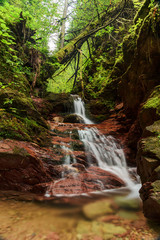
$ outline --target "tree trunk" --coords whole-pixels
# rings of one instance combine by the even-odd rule
[[[63,13],[62,24],[61,28],[60,41],[60,49],[64,47],[64,43],[65,31],[65,26],[67,14],[68,4],[68,0],[65,0]]]
[[[59,50],[56,54],[56,56],[59,62],[62,63],[62,64],[67,62],[74,57],[75,57],[78,51],[79,48],[80,50],[82,46],[85,41],[86,41],[97,32],[102,29],[106,27],[112,23],[120,16],[123,11],[128,0],[121,0],[123,1],[118,4],[106,14],[105,14],[100,18],[104,18],[105,19],[103,23],[101,23],[98,19],[93,22],[92,22],[85,27],[78,36],[77,36],[70,42],[64,47]]]

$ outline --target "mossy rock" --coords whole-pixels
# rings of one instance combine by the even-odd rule
[[[12,114],[14,114],[23,118],[24,117],[30,116],[31,120],[32,119],[42,126],[47,128],[47,124],[46,123],[40,114],[36,109],[33,104],[32,99],[28,97],[23,93],[18,92],[17,90],[13,90],[10,88],[0,89],[0,102],[2,107],[8,112]]]
[[[139,148],[137,156],[137,166],[138,174],[140,175],[142,183],[144,183],[152,180],[152,181],[156,179],[156,176],[160,175],[154,171],[160,164],[160,143],[159,136],[157,133],[153,136],[147,137],[142,139],[139,144]],[[151,130],[153,131],[157,131],[157,127],[156,130],[153,128],[155,130]]]
[[[114,239],[118,239],[118,235],[127,233],[127,231],[124,227],[120,226],[116,226],[116,225],[110,223],[106,223],[95,221],[90,221],[92,222],[86,221],[79,221],[79,222],[76,229],[77,234],[82,237],[79,239],[85,239],[85,235],[91,237],[86,239],[103,239],[107,240]]]
[[[143,208],[145,216],[148,218],[158,220],[156,219],[160,219],[160,180],[157,180],[151,184],[151,188],[152,192],[150,194],[149,193],[147,198],[144,202],[144,204]]]
[[[144,102],[143,109],[149,109],[153,108],[156,109],[156,113],[160,115],[160,85],[156,86],[155,88],[145,103]]]
[[[113,214],[114,212],[113,208],[112,210],[112,205],[110,200],[98,200],[100,201],[96,201],[92,203],[86,204],[88,205],[84,205],[83,209],[83,213],[85,216],[87,218],[93,220],[91,219],[95,219],[101,216],[103,216],[107,214]]]
[[[160,160],[160,141],[158,137],[159,136],[155,136],[153,137],[149,137],[145,139],[142,140],[143,150],[142,148],[143,154],[143,156],[152,157],[156,159]]]
[[[72,149],[75,151],[84,151],[84,144],[82,142],[78,141],[73,141],[71,144]]]
[[[80,116],[76,114],[70,114],[64,117],[64,121],[62,122],[67,123],[84,123],[84,119]]]
[[[0,136],[2,138],[8,138],[27,141],[32,141],[43,145],[44,144],[48,144],[49,142],[48,126],[44,119],[42,117],[40,113],[38,112],[33,104],[32,99],[21,92],[19,92],[8,87],[7,88],[1,89],[0,92],[0,102],[1,106],[0,113],[0,131],[1,129]]]
[[[50,93],[46,96],[46,100],[50,102],[51,104],[52,102],[52,111],[58,113],[66,113],[73,112],[73,99],[70,94],[66,93],[61,93],[63,94],[59,93],[59,94],[54,93]]]
[[[44,145],[49,144],[49,137],[48,130],[33,120],[33,119],[25,117],[26,118],[21,118],[11,115],[13,114],[8,113],[4,110],[0,109],[0,137],[1,139],[6,138],[21,140],[26,141],[31,141],[40,144]]]

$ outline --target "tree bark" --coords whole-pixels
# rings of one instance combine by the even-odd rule
[[[63,13],[62,22],[61,30],[60,37],[60,49],[64,47],[64,43],[65,33],[65,27],[67,14],[68,4],[68,0],[65,0]]]

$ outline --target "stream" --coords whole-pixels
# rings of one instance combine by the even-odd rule
[[[106,136],[101,133],[93,122],[86,117],[84,101],[79,96],[73,95],[74,110],[74,114],[78,115],[83,123],[54,123],[52,126],[52,132],[59,131],[61,134],[67,131],[67,137],[62,137],[56,141],[53,137],[53,147],[63,154],[63,164],[56,167],[61,169],[61,175],[49,185],[44,197],[46,201],[38,202],[15,201],[13,196],[9,199],[1,198],[0,203],[0,240],[98,240],[157,240],[160,232],[159,223],[149,221],[143,216],[142,209],[142,205],[138,191],[140,187],[139,178],[135,172],[135,168],[128,167],[123,150],[119,142],[115,138],[110,135]],[[73,148],[75,143],[73,137],[74,127],[78,136],[77,142],[84,150],[84,152]]]
[[[63,197],[64,196],[73,196],[87,193],[94,194],[92,193],[101,194],[99,195],[118,190],[118,192],[122,191],[123,193],[124,190],[130,192],[128,197],[139,198],[140,181],[138,176],[136,173],[135,168],[129,168],[127,165],[124,153],[122,147],[115,138],[110,135],[106,136],[101,133],[96,127],[96,126],[91,120],[86,117],[85,105],[81,98],[77,95],[72,95],[74,108],[74,114],[80,118],[80,122],[83,123],[83,126],[75,124],[71,126],[69,134],[70,140],[66,146],[66,143],[61,141],[61,148],[64,152],[64,156],[63,169],[61,174],[61,178],[54,182],[47,190],[45,195],[46,197],[57,196]],[[85,158],[85,165],[80,164],[77,160],[74,151],[72,147],[72,135],[75,127],[78,133],[78,138],[84,146]],[[65,183],[71,178],[73,184],[78,186],[78,192],[74,187],[72,192]],[[94,186],[96,191],[90,189],[91,187],[88,183],[88,186],[86,183],[89,178]],[[101,178],[103,174],[108,178],[108,182]],[[92,178],[91,175],[95,175],[96,172],[102,173]],[[62,188],[65,188],[65,192],[61,191]],[[84,170],[82,175],[81,169]],[[68,124],[62,124],[66,126]],[[87,164],[87,170],[85,167]],[[60,123],[60,128],[62,125]],[[85,172],[85,179],[84,177]],[[91,168],[92,172],[90,170]]]

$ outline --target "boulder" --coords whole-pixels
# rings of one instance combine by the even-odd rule
[[[64,123],[84,123],[84,121],[82,117],[76,114],[70,114],[64,117]]]
[[[42,149],[38,157],[38,150],[40,151],[39,146],[25,142],[18,141],[12,140],[4,140],[0,142],[0,190],[14,190],[24,192],[30,192],[35,185],[40,183],[52,181],[50,176],[47,172],[41,157],[40,159],[40,155],[42,155]]]
[[[64,166],[63,168],[64,172],[64,177],[66,177],[58,180],[59,181],[54,181],[49,188],[50,190],[50,195],[55,195],[60,194],[62,195],[75,194],[79,195],[83,193],[89,193],[97,191],[101,191],[105,189],[112,189],[119,188],[126,185],[125,184],[118,176],[117,176],[107,171],[103,170],[98,167],[90,167],[86,170],[83,165],[78,163],[76,164],[72,164],[72,167],[68,166]]]
[[[85,216],[87,218],[91,220],[92,220],[105,215],[112,214],[115,212],[113,208],[112,209],[112,204],[111,200],[110,200],[104,199],[106,200],[101,200],[91,203],[87,204],[83,206],[83,213]]]

